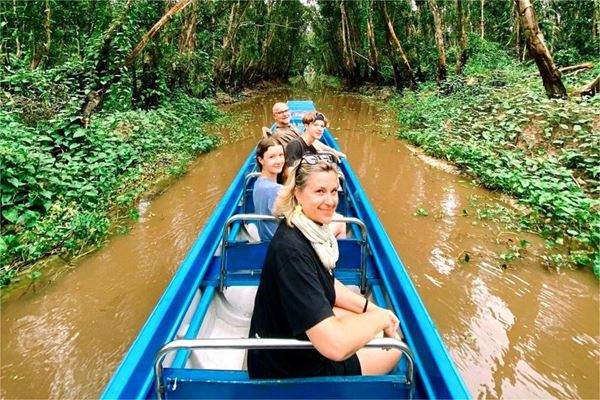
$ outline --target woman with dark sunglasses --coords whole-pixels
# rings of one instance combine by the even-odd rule
[[[315,350],[249,350],[248,355],[248,371],[251,378],[281,378],[340,375],[375,375],[389,373],[398,362],[401,353],[396,350],[366,349],[362,347],[381,332],[387,337],[397,337],[398,319],[391,311],[377,307],[336,280],[334,270],[339,254],[336,240],[331,231],[330,226],[338,201],[338,177],[336,164],[322,156],[308,155],[301,159],[277,198],[273,212],[285,219],[279,226],[268,249],[255,301],[249,334],[251,338],[293,338],[312,341]]]

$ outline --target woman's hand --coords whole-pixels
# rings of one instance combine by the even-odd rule
[[[384,336],[387,337],[397,338],[397,332],[399,328],[399,320],[393,312],[389,310],[385,309],[380,309],[383,311],[387,314],[386,316],[388,319],[388,324],[383,328]]]
[[[340,163],[342,158],[346,158],[347,160],[347,155],[344,153],[339,151],[335,151],[334,155],[336,158],[338,163]]]

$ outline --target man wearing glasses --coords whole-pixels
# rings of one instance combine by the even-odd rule
[[[279,141],[285,148],[289,142],[296,138],[300,137],[301,133],[298,128],[290,123],[290,118],[291,116],[288,107],[286,103],[279,102],[274,104],[272,111],[275,124],[274,132],[272,132],[273,137]],[[334,149],[317,140],[313,144],[316,150],[321,153],[333,153],[338,159],[347,157],[345,154]],[[269,134],[269,131],[263,130],[263,134]]]

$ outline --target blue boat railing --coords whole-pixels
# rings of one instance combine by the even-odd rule
[[[242,212],[246,213],[248,211],[246,207],[247,201],[247,197],[248,186],[251,180],[254,179],[258,178],[261,174],[261,172],[252,172],[248,174],[247,174],[244,180],[241,202],[240,207],[241,205]]]
[[[236,222],[259,221],[271,221],[276,222],[281,220],[273,216],[258,214],[237,214],[230,217],[226,222],[224,226],[221,244],[221,250],[219,282],[219,290],[222,292],[225,286],[227,271],[227,251],[230,240],[232,228]],[[337,217],[332,219],[333,222],[341,222],[347,225],[357,226],[361,238],[357,241],[361,248],[360,275],[360,290],[363,295],[366,291],[367,281],[367,259],[368,253],[367,228],[363,221],[357,218],[351,217]]]
[[[227,219],[224,225],[223,233],[221,241],[221,258],[219,280],[219,291],[223,292],[225,285],[227,254],[227,250],[231,234],[231,230],[236,222],[247,221],[278,221],[278,219],[273,216],[258,214],[236,214]]]
[[[265,339],[243,338],[226,338],[222,339],[210,339],[176,340],[172,341],[163,346],[157,353],[155,357],[154,365],[156,388],[156,392],[158,399],[163,399],[166,387],[163,381],[163,372],[164,368],[162,364],[164,359],[169,353],[180,350],[221,349],[247,350],[254,349],[313,349],[314,345],[309,341],[301,341],[293,339]],[[414,356],[411,350],[405,342],[394,338],[375,338],[368,343],[363,347],[368,348],[395,349],[400,350],[407,360],[407,379],[406,384],[408,387],[409,399],[413,399],[414,387]]]

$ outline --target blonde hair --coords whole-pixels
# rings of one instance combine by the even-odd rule
[[[316,164],[312,165],[306,162],[302,162],[302,157],[289,172],[289,176],[283,188],[280,190],[273,207],[273,215],[277,217],[284,217],[288,226],[292,227],[291,218],[298,203],[295,194],[295,190],[303,191],[309,179],[313,174],[321,172],[334,172],[337,178],[337,164],[323,160],[319,160]]]

